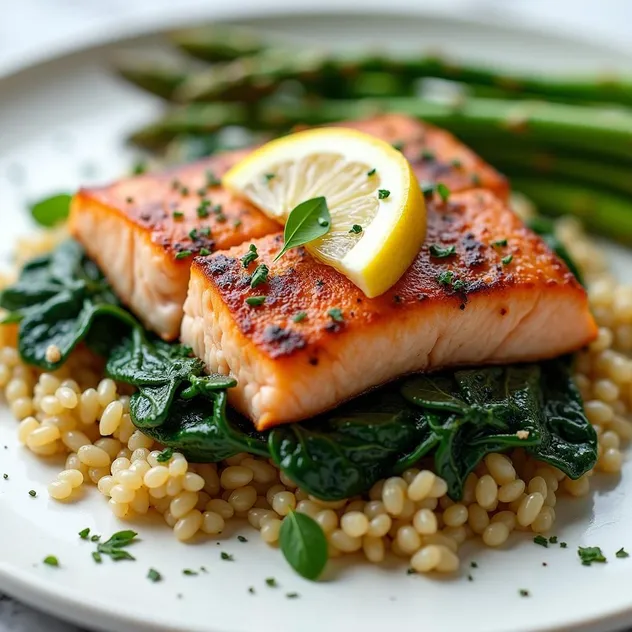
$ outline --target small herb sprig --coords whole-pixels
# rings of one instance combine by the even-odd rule
[[[330,230],[331,218],[326,199],[322,196],[304,201],[294,208],[288,216],[284,231],[284,246],[274,259],[275,262],[288,251],[292,249],[310,242],[324,235]]]

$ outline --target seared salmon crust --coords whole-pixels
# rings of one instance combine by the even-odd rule
[[[452,195],[446,203],[436,197],[428,203],[428,231],[423,249],[400,281],[382,296],[369,300],[355,285],[332,268],[316,261],[302,248],[290,251],[276,263],[272,262],[283,241],[281,232],[254,240],[260,257],[245,270],[240,260],[249,248],[247,243],[210,257],[194,259],[182,330],[182,341],[206,362],[208,370],[234,374],[239,385],[229,391],[230,402],[262,430],[281,423],[308,418],[376,386],[412,372],[458,366],[530,361],[558,356],[577,349],[594,339],[597,333],[583,287],[537,235],[528,230],[497,194],[484,188]],[[268,282],[251,290],[250,275],[260,262],[270,267]],[[454,255],[438,258],[434,246],[454,249]],[[266,296],[262,305],[249,305],[245,300],[256,295]]]
[[[109,186],[81,189],[73,200],[70,219],[70,231],[102,269],[122,301],[142,319],[145,325],[167,340],[178,338],[189,278],[189,269],[194,256],[222,250],[280,230],[278,226],[245,200],[235,197],[218,185],[218,179],[250,150],[220,153],[206,160],[160,173],[148,174],[124,179]],[[507,198],[508,186],[506,180],[450,134],[414,119],[399,115],[385,115],[366,120],[339,124],[377,136],[400,147],[411,163],[420,182],[443,183],[453,192],[480,186],[493,191],[501,198]]]

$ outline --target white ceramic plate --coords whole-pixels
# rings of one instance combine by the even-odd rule
[[[632,560],[617,560],[613,553],[623,545],[632,550],[632,466],[626,462],[622,479],[599,479],[589,499],[560,502],[556,534],[570,544],[568,549],[538,547],[527,537],[514,536],[503,551],[469,547],[461,577],[449,580],[407,575],[401,563],[378,568],[361,562],[348,566],[332,563],[323,582],[305,582],[291,572],[278,552],[262,544],[246,525],[240,530],[250,541],[242,544],[235,538],[179,545],[165,526],[143,522],[133,524],[142,539],[133,549],[138,561],[96,565],[91,558],[92,545],[78,539],[77,532],[85,526],[106,536],[121,528],[97,492],[65,505],[47,499],[46,486],[59,464],[45,464],[17,445],[14,419],[0,407],[0,472],[9,473],[9,481],[0,480],[0,589],[39,608],[90,627],[107,630],[175,630],[229,632],[279,632],[362,629],[371,632],[395,627],[477,632],[565,630],[571,628],[599,631],[632,624]],[[122,43],[90,49],[28,69],[0,81],[0,255],[6,259],[16,236],[30,229],[23,203],[40,195],[112,178],[128,169],[132,156],[122,143],[124,134],[157,113],[161,105],[108,75],[107,59]],[[475,59],[508,63],[537,69],[625,67],[630,61],[607,48],[517,29],[431,16],[314,16],[253,19],[252,23],[303,42],[363,44],[413,49],[438,48]],[[600,545],[611,560],[606,565],[581,567],[575,551],[578,545]],[[159,570],[166,579],[156,585],[145,579],[150,566]],[[618,249],[615,263],[622,273],[632,258]],[[40,562],[49,553],[59,557],[61,569],[49,568]],[[206,567],[209,573],[194,577],[182,576],[182,568]],[[273,575],[282,587],[272,590],[263,580]],[[133,44],[153,45],[158,39],[146,36]],[[221,550],[234,554],[235,562],[221,561]],[[289,600],[284,595],[290,591],[300,592],[300,599]],[[530,598],[519,597],[521,587],[530,590]],[[470,560],[477,560],[478,568],[468,569]],[[29,497],[28,490],[37,489],[37,498]]]

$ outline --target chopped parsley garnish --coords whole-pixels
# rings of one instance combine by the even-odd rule
[[[431,161],[435,160],[435,153],[432,151],[428,149],[424,149],[423,151],[422,149],[421,156],[420,154],[422,160]]]
[[[294,323],[298,323],[303,321],[307,316],[307,312],[303,311],[298,312],[292,316],[292,320]]]
[[[101,554],[97,551],[93,551],[92,554],[91,554],[94,561],[99,564],[102,563],[102,559]]]
[[[505,237],[504,239],[497,240],[493,242],[492,241],[492,246],[499,247],[505,247],[508,245],[508,241]]]
[[[196,211],[197,213],[197,217],[202,219],[207,218],[210,214],[210,201],[206,199],[203,199],[198,206]]]
[[[115,533],[105,542],[97,544],[97,551],[93,553],[93,557],[96,552],[99,556],[99,563],[101,555],[108,555],[113,561],[130,560],[136,560],[131,554],[124,549],[132,543],[134,539],[138,534],[131,530],[124,530]]]
[[[426,198],[432,196],[432,195],[436,189],[436,185],[434,183],[430,182],[422,182],[421,185],[421,189],[422,193]]]
[[[538,535],[534,537],[533,541],[537,544],[546,548],[547,548],[549,542],[546,538],[541,535]]]
[[[520,589],[519,592],[520,596],[523,597],[529,597],[530,595],[529,591],[525,589]]]
[[[580,558],[583,565],[589,566],[593,563],[606,563],[607,561],[606,557],[603,554],[600,547],[578,547],[578,555]]]
[[[95,535],[97,534],[90,536],[90,541],[92,542],[96,542],[100,541],[101,537],[100,535]]]
[[[444,286],[449,287],[455,292],[461,292],[467,289],[467,286],[466,282],[458,278],[453,271],[447,270],[437,275],[436,279],[439,284]]]
[[[333,321],[338,322],[344,322],[344,316],[342,311],[338,308],[331,308],[327,313],[328,315]]]
[[[189,188],[185,186],[181,186],[180,191],[181,195],[185,197],[189,195]]]
[[[288,599],[292,599],[299,598],[300,595],[298,593],[294,592],[289,592],[291,593],[287,593],[286,596]]]
[[[44,557],[43,563],[50,566],[55,567],[59,567],[59,563],[58,558],[52,555],[50,555],[45,558]]]
[[[390,195],[390,191],[385,189],[379,189],[378,192],[378,197],[380,200],[388,198]]]
[[[233,225],[235,228],[239,228],[242,224],[242,220],[240,219],[236,219],[233,221]]]
[[[568,546],[566,542],[560,542],[560,547],[563,548],[567,548],[567,546]]]
[[[474,581],[473,575],[469,574],[467,576],[468,581]]]
[[[453,168],[459,169],[463,167],[461,160],[457,159],[452,159],[450,162],[451,166],[455,167]]]
[[[255,590],[254,587],[250,586],[248,589],[248,592],[251,594],[255,594]]]
[[[247,538],[241,535],[238,535],[237,538],[239,541],[243,543],[248,542]]]
[[[156,569],[150,568],[147,575],[147,578],[151,581],[155,583],[158,582],[162,580],[162,576]]]
[[[147,163],[141,160],[140,160],[135,163],[135,164],[132,169],[132,174],[135,175],[140,175],[144,174],[147,170]]]
[[[269,269],[265,264],[259,264],[253,273],[251,279],[250,283],[250,287],[254,289],[258,286],[267,282],[268,281]]]
[[[177,221],[181,221],[184,217],[184,213],[180,211],[173,211],[172,215],[174,220]]]
[[[197,193],[198,196],[203,197],[206,195],[206,188],[202,188],[198,189],[196,193]]]
[[[261,305],[265,302],[266,296],[260,296],[262,295],[258,296],[252,296],[245,299],[246,304],[247,304],[251,306],[259,306]]]
[[[432,244],[429,248],[430,253],[433,257],[438,258],[447,258],[456,254],[456,247],[453,245],[446,247],[444,247],[439,244]]]
[[[206,183],[208,187],[218,186],[221,182],[216,176],[213,171],[207,169],[206,174]]]
[[[354,224],[349,231],[349,233],[354,234],[358,234],[362,232],[363,230],[362,226],[357,224]]]
[[[477,562],[473,561],[470,564],[471,568],[478,568],[478,566]]]
[[[3,479],[6,480],[8,480],[9,479],[9,475],[6,473],[3,474]]]
[[[206,237],[210,237],[211,233],[211,229],[210,226],[206,226],[201,228],[200,227],[199,233],[201,236]]]
[[[392,143],[392,147],[397,150],[400,151],[402,150],[404,146],[404,142],[402,141],[396,141]]]
[[[256,260],[259,256],[257,251],[257,247],[253,244],[250,244],[248,251],[240,260],[244,268],[248,268],[249,264]]]
[[[217,204],[213,206],[212,212],[216,215],[221,215],[223,214],[222,211],[223,208],[221,204]]]
[[[367,176],[370,177],[376,174],[376,168],[374,168],[367,172]]]
[[[198,237],[198,230],[195,228],[194,228],[189,232],[189,236],[191,240],[195,241]]]
[[[269,182],[274,178],[276,174],[270,173],[266,173],[268,174],[264,174],[264,179],[267,181],[265,182]]]
[[[549,542],[552,544],[556,544],[558,541],[558,537],[556,536],[552,536],[549,538]]]
[[[448,187],[444,184],[442,183],[438,183],[436,187],[436,190],[440,197],[444,203],[448,201],[450,196],[450,191]]]
[[[188,576],[197,576],[198,574],[198,572],[191,569],[183,569],[182,574]]]
[[[78,533],[78,534],[81,539],[88,540],[90,532],[90,528],[85,528]]]
[[[278,584],[275,578],[271,577],[270,577],[265,580],[266,584],[270,587],[276,587],[279,585]]]
[[[156,460],[160,463],[164,463],[169,461],[172,457],[174,453],[173,449],[168,447],[163,450],[157,455]]]
[[[617,551],[615,555],[618,558],[626,558],[630,556],[630,555],[623,547]]]
[[[414,568],[409,567],[406,572],[407,575],[410,575],[417,574],[417,573]]]
[[[511,263],[513,259],[513,254],[506,255],[508,256],[503,257],[501,261],[502,261],[503,265],[507,265]]]
[[[34,490],[29,490],[29,495],[34,498],[35,497],[37,496],[37,492]]]
[[[223,551],[222,551],[220,555],[221,559],[225,561],[234,561],[234,559],[233,555],[227,553]]]
[[[206,248],[201,248],[199,252],[199,255],[202,256],[208,256],[211,254],[212,254],[210,250]]]
[[[182,250],[175,255],[175,260],[180,260],[191,256],[194,253],[190,250]]]

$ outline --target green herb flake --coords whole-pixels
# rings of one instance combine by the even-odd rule
[[[248,592],[251,594],[255,594],[255,590],[253,586],[251,586],[248,588]]]
[[[238,535],[237,538],[240,542],[244,543],[248,542],[248,539],[245,537],[241,535]]]
[[[235,228],[239,228],[242,224],[242,220],[240,219],[236,219],[233,221],[233,225]]]
[[[292,321],[295,323],[299,323],[303,321],[307,316],[307,312],[303,311],[298,312],[292,316]]]
[[[34,490],[29,490],[29,495],[34,498],[37,496],[37,492]]]
[[[344,322],[344,316],[342,311],[338,308],[331,308],[327,313],[328,316],[334,321],[339,323]]]
[[[101,536],[95,534],[90,537],[90,541],[93,542],[99,542],[101,538]]]
[[[201,248],[198,254],[201,256],[208,256],[212,254],[210,249],[205,248]]]
[[[275,178],[276,174],[270,173],[266,173],[268,174],[264,174],[264,177],[265,181],[269,183],[271,180]]]
[[[376,173],[376,168],[374,168],[369,171],[368,171],[366,175],[369,177],[371,177],[375,175]]]
[[[429,248],[430,253],[432,257],[439,258],[447,258],[452,256],[456,254],[456,247],[453,245],[445,247],[439,244],[432,244]]]
[[[250,283],[250,287],[254,289],[260,285],[265,283],[268,281],[269,269],[265,264],[259,264],[253,273],[251,279]]]
[[[147,577],[150,581],[156,583],[162,580],[162,575],[156,569],[152,568],[150,568],[148,572]]]
[[[556,544],[558,541],[558,537],[556,536],[552,536],[549,538],[549,542],[552,544]]]
[[[473,561],[470,564],[471,568],[478,568],[478,566],[477,562]]]
[[[474,581],[473,575],[469,574],[467,576],[468,581]]]
[[[198,236],[198,229],[194,228],[189,232],[189,238],[193,241],[197,240]]]
[[[205,176],[206,174],[206,183],[208,187],[210,187],[219,186],[221,183],[220,179],[217,178],[213,171],[209,170],[207,170]]]
[[[250,244],[248,251],[245,255],[241,257],[240,261],[241,261],[243,267],[246,268],[254,261],[259,257],[257,250],[257,248],[254,244]]]
[[[420,186],[424,198],[428,198],[432,196],[436,189],[436,184],[432,182],[422,182]]]
[[[173,456],[174,452],[172,448],[167,447],[163,450],[156,456],[156,460],[160,463],[165,463],[169,461],[170,461]]]
[[[284,231],[284,243],[283,247],[273,260],[276,261],[289,250],[308,243],[326,234],[329,230],[331,219],[328,207],[325,198],[321,196],[305,201],[294,208],[288,216]]]
[[[203,187],[203,188],[198,189],[197,192],[196,192],[199,197],[203,197],[205,196],[207,192],[206,188]]]
[[[250,306],[259,306],[263,304],[265,302],[266,296],[262,295],[258,295],[260,296],[254,296],[248,297],[245,299],[245,303]]]
[[[420,155],[421,160],[428,161],[434,161],[435,159],[435,153],[431,150],[427,149],[423,149]]]
[[[523,597],[529,597],[530,595],[529,591],[525,589],[520,589],[519,592],[520,596]]]
[[[406,570],[406,574],[409,575],[413,575],[417,574],[417,570],[416,572],[415,569],[411,567],[410,567]]]
[[[9,479],[9,475],[6,473],[3,474],[3,479],[6,480],[8,480]]]
[[[113,534],[107,541],[98,544],[96,553],[109,556],[113,561],[130,560],[132,561],[136,559],[124,549],[131,544],[138,534],[131,530],[123,530]]]
[[[548,542],[547,538],[546,538],[541,535],[538,535],[533,538],[533,542],[537,544],[546,548],[548,548]]]
[[[133,165],[132,170],[132,174],[135,175],[141,175],[147,172],[148,167],[146,162],[141,160],[139,160]]]
[[[179,221],[183,220],[184,216],[184,213],[180,211],[173,211],[172,215],[174,220],[175,221]]]
[[[291,593],[286,593],[286,598],[291,599],[295,599],[300,597],[300,595],[298,593],[294,592],[289,592]]]
[[[49,566],[55,567],[59,567],[59,563],[58,558],[52,555],[48,555],[50,556],[45,557],[43,561],[43,563]]]
[[[508,265],[512,262],[513,258],[513,254],[509,254],[501,259],[503,265]]]
[[[383,199],[387,199],[390,195],[390,191],[385,189],[379,189],[378,192],[378,199],[383,200]]]
[[[455,168],[456,169],[461,169],[463,165],[460,159],[452,159],[450,162],[451,166]]]
[[[223,551],[222,551],[220,555],[221,559],[225,561],[234,561],[234,556]]]
[[[211,233],[211,230],[210,226],[206,226],[202,228],[200,228],[199,232],[202,237],[210,237]]]
[[[621,559],[629,557],[630,555],[622,546],[615,554],[615,555],[617,558],[621,558]]]
[[[200,203],[196,210],[197,216],[198,218],[203,219],[209,217],[210,213],[210,201],[204,198]]]
[[[508,245],[508,241],[505,237],[504,239],[497,240],[493,242],[492,241],[492,246],[497,247],[505,247]]]
[[[437,275],[436,279],[439,284],[445,286],[449,286],[453,283],[455,276],[451,270],[446,270],[448,271],[443,271]]]
[[[181,260],[189,257],[193,255],[193,251],[186,249],[176,253],[175,258],[177,260]]]
[[[97,551],[93,551],[92,554],[91,554],[94,561],[99,564],[102,563],[102,558],[101,554]]]
[[[278,587],[278,584],[275,578],[271,577],[270,577],[266,579],[265,582],[267,585],[267,586],[275,588]]]
[[[560,547],[563,548],[567,548],[567,546],[568,546],[566,542],[560,542]]]
[[[360,234],[363,230],[362,226],[357,224],[354,224],[349,231],[350,234]]]
[[[91,528],[85,528],[78,533],[78,534],[81,539],[87,540],[89,539],[90,529]]]
[[[181,195],[185,197],[189,195],[190,191],[188,187],[184,186],[183,185],[180,189],[180,191]]]
[[[198,574],[198,572],[191,569],[183,569],[182,574],[186,576],[197,576]]]
[[[451,194],[449,189],[446,185],[442,183],[438,183],[436,187],[436,190],[438,194],[444,203],[448,201],[450,197],[450,193]]]
[[[280,547],[286,560],[298,574],[307,579],[316,580],[321,574],[327,562],[328,556],[328,547],[327,540],[319,524],[306,514],[290,511],[283,521],[280,529],[279,540]]]
[[[580,557],[582,565],[590,566],[593,563],[606,563],[607,561],[606,557],[603,554],[600,547],[578,547],[578,556]]]

